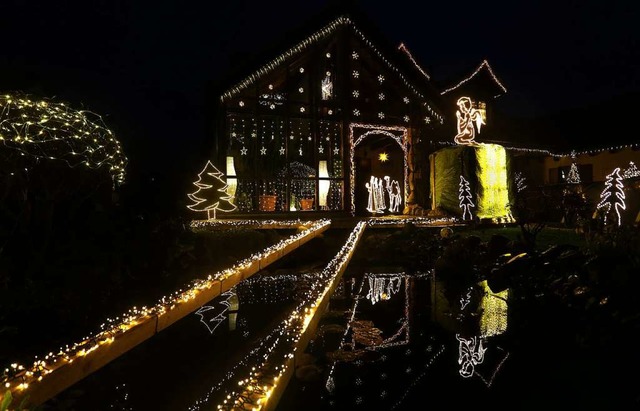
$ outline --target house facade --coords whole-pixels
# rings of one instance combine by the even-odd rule
[[[516,174],[527,180],[529,187],[563,186],[574,162],[585,184],[604,181],[614,166],[627,167],[640,160],[636,146],[589,152],[557,154],[546,151],[513,146],[511,136],[503,136],[493,109],[495,101],[506,93],[507,89],[486,60],[469,73],[446,84],[436,84],[404,44],[390,45],[363,17],[344,12],[329,18],[264,61],[229,86],[219,97],[215,163],[223,165],[229,192],[237,209],[230,214],[286,214],[305,212],[343,213],[354,215],[380,216],[390,214],[433,215],[446,214],[461,217],[472,211],[482,217],[504,220],[507,204],[513,200]],[[462,199],[463,186],[470,194]]]
[[[285,213],[303,211],[347,212],[353,214],[401,214],[428,202],[428,170],[426,146],[435,129],[445,122],[440,107],[440,93],[430,84],[428,76],[413,62],[406,50],[381,45],[347,14],[335,18],[295,44],[225,91],[221,97],[218,162],[226,165],[225,173],[239,212],[264,212]]]

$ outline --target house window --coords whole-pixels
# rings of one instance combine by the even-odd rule
[[[484,123],[488,122],[487,121],[486,108],[486,103],[482,101],[476,101],[471,104],[473,104],[473,108],[479,111],[481,115],[481,117]]]

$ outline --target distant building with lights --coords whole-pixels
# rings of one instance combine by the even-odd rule
[[[440,213],[461,217],[458,194],[461,176],[478,197],[477,212],[480,218],[501,218],[507,216],[506,206],[513,198],[515,173],[526,176],[531,186],[561,184],[575,161],[584,181],[602,181],[615,161],[598,162],[602,154],[579,153],[572,159],[569,155],[512,145],[500,138],[493,112],[493,102],[508,91],[486,60],[466,75],[448,84],[436,84],[404,44],[391,45],[370,22],[355,10],[324,16],[305,33],[290,39],[287,45],[232,81],[219,96],[215,163],[223,166],[230,192],[237,210],[232,214],[286,214],[310,211],[375,216],[390,214],[433,215]],[[636,149],[624,148],[623,162],[640,162]]]

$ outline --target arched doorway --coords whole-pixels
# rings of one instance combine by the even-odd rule
[[[402,214],[406,200],[407,190],[406,128],[390,127],[370,125],[352,124],[350,128],[351,160],[351,208],[354,215],[380,216],[391,214]]]

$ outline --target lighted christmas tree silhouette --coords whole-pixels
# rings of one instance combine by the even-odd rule
[[[619,227],[621,224],[620,209],[625,210],[626,208],[625,201],[625,195],[623,189],[624,187],[622,181],[623,178],[620,174],[620,168],[616,168],[611,174],[607,175],[604,188],[601,194],[601,200],[597,207],[598,210],[602,210],[604,217],[604,224],[606,225],[610,214],[615,210],[615,217],[614,217]]]
[[[572,184],[578,184],[581,182],[579,172],[576,163],[572,163],[568,174],[566,180],[567,183]]]
[[[640,175],[640,171],[637,167],[633,161],[630,161],[629,165],[625,170],[623,173],[623,178],[626,179],[630,178],[639,177]]]
[[[517,192],[521,192],[522,191],[527,187],[526,183],[526,179],[522,173],[520,172],[516,172],[515,177],[516,186]]]
[[[463,176],[460,176],[459,192],[460,208],[464,211],[462,216],[463,220],[467,220],[467,216],[468,214],[468,219],[472,219],[472,214],[470,208],[475,206],[471,200],[472,196],[469,183]]]
[[[194,193],[188,194],[189,199],[195,203],[187,206],[190,210],[200,212],[206,211],[208,219],[212,219],[211,214],[213,210],[213,219],[216,219],[216,211],[230,212],[236,210],[236,206],[231,202],[234,197],[227,192],[228,186],[222,178],[223,173],[216,168],[210,161],[208,161],[204,168],[199,174],[197,182],[192,183],[198,188]]]

